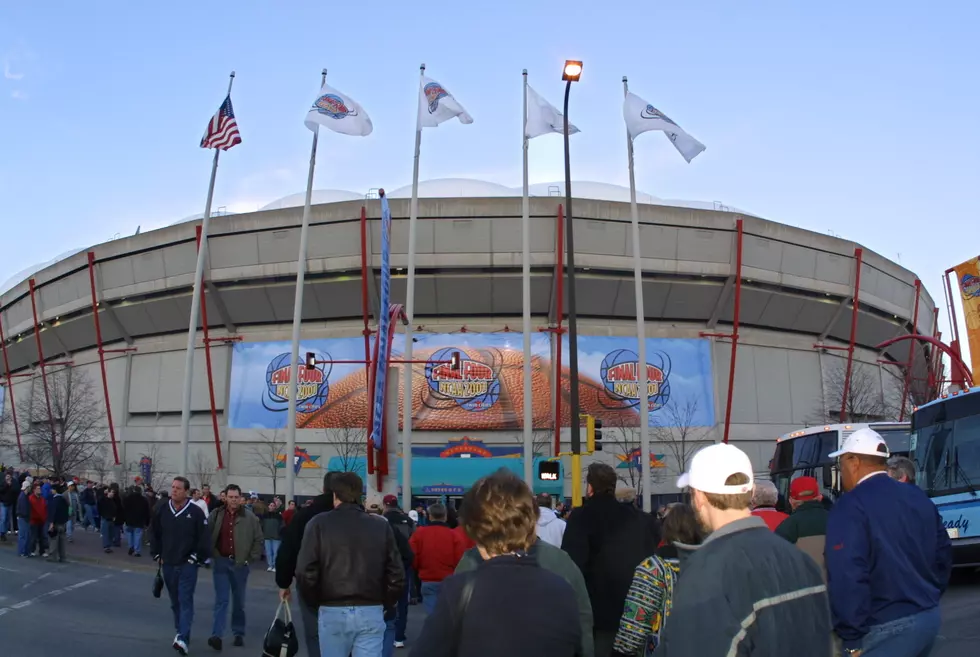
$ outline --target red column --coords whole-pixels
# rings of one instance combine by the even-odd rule
[[[21,437],[16,412],[16,407],[7,351],[5,338],[2,325],[2,313],[0,313],[0,352],[2,352],[6,385],[10,395],[11,405],[11,416],[13,421],[18,448],[19,457],[23,462],[23,457]]]
[[[944,284],[950,319],[951,329],[951,338],[958,346],[960,339],[956,313],[954,292],[948,276],[956,271],[951,268],[944,273]]]
[[[34,326],[34,333],[42,379],[42,383],[51,432],[52,444],[52,456],[56,459],[60,451],[60,447],[57,442],[54,422],[46,376],[45,358],[44,358],[36,307],[36,286],[35,281],[32,277],[29,281],[29,289],[31,301]]]
[[[95,253],[90,250],[87,254],[94,324],[96,335],[97,345],[107,418],[114,461],[115,465],[120,465],[119,455],[112,416],[105,361],[105,351],[103,345],[95,281]]]
[[[208,326],[208,321],[204,283],[202,277],[200,302],[201,306],[201,314],[207,378],[209,395],[210,409],[218,470],[223,469],[223,461],[213,385],[213,375]],[[201,242],[202,226],[198,225],[196,229],[197,250],[201,249]]]
[[[900,416],[899,421],[904,423],[906,412],[907,399],[911,382],[911,378],[914,361],[914,355],[915,341],[910,341],[908,356],[902,394]],[[921,289],[921,281],[917,278],[914,283],[915,289],[915,296],[912,326],[912,334],[918,334],[918,317]]]
[[[859,247],[855,249],[856,270],[854,288],[854,293],[852,301],[852,317],[846,369],[840,412],[840,422],[846,422],[846,409],[853,363],[853,356],[855,347],[859,308],[859,295],[862,265],[863,261],[863,249]]]

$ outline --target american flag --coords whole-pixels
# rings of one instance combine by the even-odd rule
[[[219,109],[209,123],[207,131],[200,144],[201,148],[227,150],[242,142],[229,95],[221,105]]]

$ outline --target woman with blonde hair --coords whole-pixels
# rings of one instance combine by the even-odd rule
[[[528,552],[536,537],[537,507],[533,496],[527,485],[511,471],[503,469],[478,481],[464,496],[463,526],[484,559],[475,570],[451,576],[443,581],[439,598],[411,652],[414,657],[474,657],[506,655],[510,657],[571,657],[581,655],[581,630],[574,590],[564,579],[542,568]]]

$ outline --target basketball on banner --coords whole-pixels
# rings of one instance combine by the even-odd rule
[[[454,401],[462,408],[469,411],[480,412],[491,408],[500,397],[500,384],[497,374],[491,366],[475,358],[465,351],[461,351],[459,367],[454,369],[449,361],[456,349],[444,348],[435,352],[429,359],[426,365],[425,375],[430,389],[437,398]]]
[[[327,363],[319,363],[311,370],[301,363],[298,369],[297,412],[307,414],[315,412],[325,404],[329,395],[329,377],[331,364]],[[262,403],[267,410],[278,412],[287,411],[288,405],[291,373],[290,360],[291,354],[287,352],[278,355],[269,362],[266,372],[266,388]],[[331,359],[328,353],[315,352],[317,360],[327,361]]]
[[[600,379],[609,398],[618,402],[626,401],[632,406],[638,406],[640,398],[638,353],[628,349],[619,349],[607,354],[603,360],[600,369]],[[655,361],[646,363],[647,379],[648,411],[655,411],[664,406],[670,398],[669,378],[671,366],[670,356],[663,352],[654,352],[651,357]]]

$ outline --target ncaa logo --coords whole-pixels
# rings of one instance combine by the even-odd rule
[[[677,124],[664,114],[651,105],[648,104],[640,113],[640,118],[651,120],[661,120],[674,125]]]
[[[430,114],[434,113],[438,108],[440,99],[447,97],[450,95],[446,89],[436,82],[430,82],[423,87],[423,93],[428,104],[428,110]]]
[[[970,274],[965,274],[961,280],[961,287],[964,299],[980,297],[980,278],[977,277]]]
[[[347,106],[344,100],[340,97],[334,94],[326,94],[319,97],[314,103],[313,107],[318,113],[329,117],[338,120],[351,116],[356,116],[357,112]]]

